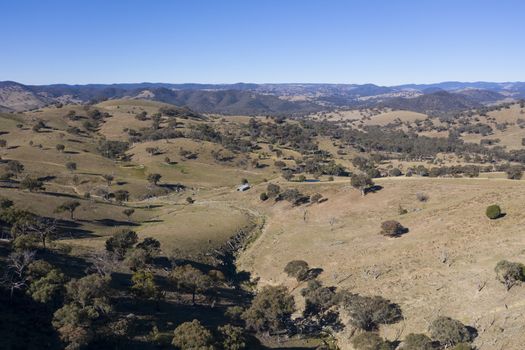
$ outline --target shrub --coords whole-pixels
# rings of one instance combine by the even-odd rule
[[[269,198],[266,192],[262,192],[260,195],[260,199],[261,201],[265,201]]]
[[[421,202],[427,202],[429,198],[430,197],[426,194],[422,192],[418,192],[416,195],[416,198]]]
[[[522,178],[523,172],[521,166],[511,166],[506,170],[507,178],[509,179],[518,180]]]
[[[321,200],[323,196],[321,194],[317,193],[316,193],[310,196],[310,202],[313,203],[317,203]]]
[[[403,342],[402,350],[433,350],[434,348],[432,341],[429,337],[423,334],[417,334],[411,333],[406,336]]]
[[[217,327],[220,335],[220,341],[222,346],[221,348],[225,350],[240,350],[246,348],[246,341],[243,330],[241,327],[234,326],[229,324],[225,324],[227,325]]]
[[[37,191],[40,190],[44,190],[44,183],[36,178],[34,178],[27,176],[20,183],[20,188],[23,189],[27,189],[31,192]]]
[[[436,319],[430,324],[429,329],[432,339],[439,342],[442,346],[446,347],[450,347],[464,342],[469,342],[472,340],[472,336],[466,326],[461,323],[460,321],[452,319],[448,317],[441,316]]]
[[[294,298],[290,295],[285,287],[279,286],[265,286],[255,297],[251,305],[242,315],[248,329],[252,329],[258,332],[275,332],[286,329],[291,320],[291,315],[296,311]]]
[[[381,230],[380,234],[385,235],[383,236],[395,237],[399,236],[407,231],[400,223],[394,220],[390,220],[382,222],[381,226]]]
[[[267,185],[267,194],[269,198],[273,198],[278,196],[281,190],[279,185],[273,184],[271,183]]]
[[[401,176],[402,174],[402,173],[398,168],[394,168],[389,171],[389,175],[394,177]]]
[[[499,205],[491,205],[486,208],[486,215],[488,218],[493,220],[499,218],[501,215],[501,209]]]
[[[121,258],[125,257],[126,252],[136,244],[138,240],[138,236],[134,231],[128,230],[123,230],[114,234],[113,236],[106,240],[105,246],[107,251],[113,252],[117,254]]]
[[[190,350],[194,349],[205,350],[215,350],[214,344],[215,340],[211,332],[204,327],[198,320],[195,319],[191,322],[184,322],[175,329],[172,344],[176,347],[182,350]]]
[[[511,262],[506,260],[502,260],[497,263],[495,268],[496,276],[497,280],[504,284],[507,290],[510,290],[510,288],[521,281],[525,280],[524,270],[525,272],[525,265],[519,263]]]
[[[309,267],[307,262],[302,260],[295,260],[288,262],[284,269],[284,271],[288,276],[293,277],[297,279],[297,281],[301,281],[305,280],[308,276]]]
[[[394,345],[383,339],[377,334],[373,332],[365,332],[358,335],[352,339],[352,343],[353,347],[357,350],[392,350],[395,348]]]
[[[401,310],[398,305],[390,302],[390,301],[379,296],[369,297],[350,293],[346,293],[341,296],[342,306],[347,310],[349,315],[351,324],[363,330],[375,330],[379,324],[389,324],[397,322],[402,316]]]

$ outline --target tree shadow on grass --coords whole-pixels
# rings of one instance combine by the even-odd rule
[[[116,220],[107,218],[105,219],[99,219],[92,221],[95,223],[100,225],[112,227],[127,226],[139,226],[139,224],[132,222],[128,221]]]
[[[79,197],[78,195],[63,193],[55,192],[43,191],[42,194],[57,197],[62,197],[66,198],[79,199]]]
[[[376,185],[372,186],[365,190],[365,193],[375,193],[383,189],[383,187],[379,185]]]

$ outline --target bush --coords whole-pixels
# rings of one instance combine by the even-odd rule
[[[518,263],[508,261],[504,260],[500,260],[497,264],[495,268],[496,276],[497,280],[506,286],[506,289],[509,290],[513,286],[521,281],[525,281],[525,275],[524,273],[525,269],[525,265]]]
[[[429,337],[423,334],[417,334],[411,333],[406,336],[403,342],[402,350],[433,350],[434,348],[432,341]]]
[[[394,323],[401,319],[402,315],[400,307],[396,304],[390,302],[390,301],[379,296],[370,297],[357,295],[358,294],[345,293],[341,298],[342,305],[348,312],[351,324],[361,329],[369,331],[376,329],[379,324],[389,324]]]
[[[430,197],[426,194],[422,192],[418,192],[416,195],[416,198],[421,202],[427,202],[429,198]]]
[[[469,342],[472,340],[472,336],[466,326],[463,325],[460,321],[452,319],[448,317],[441,316],[436,319],[430,324],[429,329],[432,339],[439,342],[442,346],[446,347],[450,347],[456,345],[460,343]]]
[[[401,176],[402,174],[402,173],[398,168],[394,168],[389,171],[389,175],[394,177]]]
[[[107,251],[116,253],[119,258],[123,258],[126,254],[126,252],[136,244],[138,240],[138,235],[133,231],[127,230],[123,230],[114,234],[113,236],[106,240],[105,246]]]
[[[286,328],[291,321],[291,315],[296,311],[294,297],[290,295],[285,287],[279,286],[265,286],[255,297],[251,305],[242,315],[248,329],[254,330],[258,332],[275,332],[288,329]]]
[[[357,350],[392,350],[396,347],[388,341],[382,339],[379,335],[373,332],[365,332],[358,335],[352,339],[352,343],[353,347]]]
[[[172,343],[174,346],[182,350],[191,350],[195,349],[204,350],[215,350],[214,344],[215,340],[211,332],[204,327],[198,320],[195,319],[191,322],[187,322],[183,323],[176,328],[174,332],[174,336]]]
[[[269,198],[266,192],[262,192],[260,195],[260,199],[261,201],[265,201]]]
[[[271,183],[267,185],[267,194],[269,198],[273,198],[278,196],[281,190],[279,185],[273,184]]]
[[[246,341],[244,333],[242,328],[228,324],[218,327],[218,331],[220,335],[220,341],[222,346],[221,348],[225,350],[240,350],[246,348]]]
[[[399,236],[407,231],[407,229],[403,227],[400,223],[394,220],[387,220],[389,221],[384,221],[381,225],[381,230],[380,234],[385,235],[383,236],[395,237]]]
[[[307,262],[302,260],[295,260],[288,262],[284,269],[284,271],[288,276],[293,277],[297,279],[297,281],[301,281],[305,280],[308,276],[309,266]]]
[[[321,194],[317,193],[316,193],[310,196],[310,202],[313,203],[317,203],[321,200],[323,196]]]
[[[513,167],[509,167],[506,171],[507,177],[509,179],[518,180],[522,178],[523,172],[521,166],[511,166]]]
[[[491,205],[486,208],[486,215],[488,218],[493,220],[499,218],[501,215],[501,209],[499,205]]]

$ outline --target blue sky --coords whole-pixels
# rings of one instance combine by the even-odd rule
[[[238,82],[276,82],[374,83],[385,85],[408,83],[426,83],[452,80],[471,81],[525,81],[525,45],[522,38],[525,33],[525,0],[364,0],[360,1],[318,0],[201,0],[174,1],[148,0],[0,0],[1,22],[0,80],[12,80],[30,84],[68,83],[167,82],[233,83]]]

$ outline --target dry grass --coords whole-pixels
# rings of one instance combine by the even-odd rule
[[[239,265],[260,277],[263,284],[294,284],[282,271],[285,264],[292,259],[306,259],[311,265],[325,269],[320,279],[325,283],[368,295],[378,294],[400,304],[407,320],[398,324],[382,328],[382,334],[391,339],[400,331],[405,335],[411,332],[426,332],[428,324],[437,315],[451,316],[477,328],[480,334],[475,343],[486,349],[520,349],[525,338],[520,316],[525,310],[521,295],[525,287],[516,287],[507,293],[503,285],[495,280],[494,267],[500,259],[525,262],[523,247],[525,240],[520,228],[525,216],[521,210],[525,195],[525,182],[508,180],[400,178],[377,180],[385,189],[364,198],[344,184],[305,184],[301,189],[319,191],[330,199],[326,202],[316,206],[293,208],[283,202],[265,207],[268,216],[266,228],[262,236],[242,257]],[[395,218],[411,231],[399,238],[386,238],[378,234],[381,221]],[[494,221],[487,220],[484,213],[486,206],[498,202],[507,214],[504,218]],[[417,202],[416,192],[425,192],[431,197],[427,203]],[[410,211],[399,217],[397,210],[399,204]],[[349,348],[347,341],[343,340],[344,348]]]

